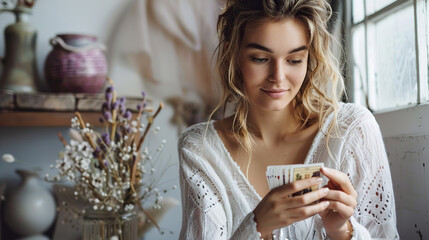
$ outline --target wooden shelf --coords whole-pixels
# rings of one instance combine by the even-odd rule
[[[26,111],[24,112],[16,111],[4,112],[0,112],[0,126],[13,127],[71,127],[71,119],[75,116],[75,112],[46,112]],[[98,121],[101,116],[100,112],[80,112],[85,122],[91,123],[90,124],[95,127],[99,127],[103,125]]]
[[[80,112],[85,122],[89,123],[94,127],[100,127],[104,125],[99,122],[99,118],[102,117],[101,108],[105,100],[103,94],[78,94],[64,93],[60,94],[52,93],[26,93],[0,92],[0,126],[13,127],[71,127],[71,120],[75,115],[76,111]],[[137,112],[137,105],[141,104],[144,99],[136,97],[126,97],[125,107],[133,112]]]

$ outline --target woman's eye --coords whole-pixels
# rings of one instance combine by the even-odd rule
[[[302,63],[302,60],[288,60],[289,63],[293,64],[297,64]]]
[[[251,60],[256,63],[263,63],[269,60],[266,58],[260,58],[252,57]]]

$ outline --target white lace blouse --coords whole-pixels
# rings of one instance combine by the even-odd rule
[[[180,138],[178,146],[180,159],[180,175],[183,210],[182,228],[179,239],[235,239],[240,240],[259,239],[260,235],[257,231],[253,211],[262,198],[258,194],[246,178],[223,144],[212,123],[202,123],[192,126],[185,131]],[[334,114],[331,114],[318,132],[306,157],[305,163],[323,162],[326,167],[338,169],[347,174],[358,193],[357,206],[351,220],[354,230],[352,239],[399,239],[396,227],[396,218],[394,197],[389,165],[383,141],[379,127],[374,117],[366,108],[353,104],[346,104],[340,103],[338,121],[342,137],[330,137],[329,142],[329,148],[335,159],[330,158],[326,146],[326,131]],[[293,224],[284,228],[281,239],[328,239],[319,214],[315,216]]]

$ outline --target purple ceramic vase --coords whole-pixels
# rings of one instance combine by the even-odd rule
[[[104,46],[98,43],[95,36],[72,34],[63,34],[51,39],[52,50],[48,55],[45,64],[45,74],[48,85],[53,92],[91,93],[97,93],[101,91],[106,81],[107,67],[107,63],[104,51]]]

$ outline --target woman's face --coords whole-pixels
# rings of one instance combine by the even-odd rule
[[[298,92],[304,80],[307,71],[309,40],[307,29],[303,23],[296,19],[285,19],[285,20],[274,22],[268,22],[260,25],[250,24],[246,27],[239,53],[239,66],[242,74],[245,91],[250,100],[252,105],[266,111],[277,111],[285,109]]]

